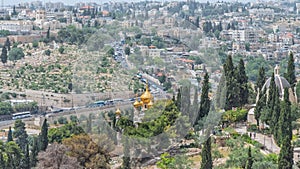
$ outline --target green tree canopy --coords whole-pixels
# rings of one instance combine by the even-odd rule
[[[13,111],[13,109],[10,103],[6,102],[0,102],[0,115],[8,115],[12,113]]]
[[[9,53],[8,58],[9,60],[15,62],[16,60],[20,60],[20,59],[24,58],[25,55],[24,54],[22,49],[20,48],[12,48]]]
[[[23,152],[24,154],[26,150],[26,145],[28,144],[28,140],[27,139],[28,135],[26,131],[25,130],[25,123],[21,121],[23,120],[18,119],[18,120],[15,121],[14,128],[13,136],[16,138],[16,142],[20,147]]]
[[[48,133],[49,144],[50,143],[56,142],[61,143],[64,138],[68,138],[72,136],[72,135],[76,135],[80,134],[85,133],[82,127],[81,126],[77,126],[77,124],[73,123],[68,123],[61,127],[57,128],[51,128]]]

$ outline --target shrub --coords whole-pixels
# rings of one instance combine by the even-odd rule
[[[68,122],[66,117],[59,117],[58,119],[58,123],[61,124],[67,124]]]
[[[44,53],[46,54],[44,55],[50,56],[51,52],[48,48],[47,51],[46,49]]]
[[[38,41],[34,41],[32,44],[33,47],[36,48],[37,48],[39,44],[38,45]]]
[[[247,129],[247,131],[252,132],[258,131],[257,130],[257,125],[255,124],[251,124]]]

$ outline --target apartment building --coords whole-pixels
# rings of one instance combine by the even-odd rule
[[[29,34],[31,31],[33,27],[32,25],[32,21],[13,20],[3,20],[1,21],[0,22],[0,30],[7,30],[14,34]]]

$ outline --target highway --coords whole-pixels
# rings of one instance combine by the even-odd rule
[[[134,101],[133,99],[122,99],[124,100],[118,102],[113,105],[106,106],[90,107],[87,106],[73,109],[65,109],[61,112],[57,113],[53,113],[47,114],[48,119],[51,121],[59,117],[64,116],[76,115],[81,116],[79,115],[85,114],[116,110],[117,108],[124,109],[131,107],[133,107],[132,105]],[[154,82],[153,79],[147,78],[150,90],[155,99],[156,100],[160,100],[168,98],[172,97],[168,95],[167,95],[166,91],[163,90],[163,86],[160,85]],[[115,60],[120,63],[123,68],[128,69],[130,68],[130,64],[126,57],[125,58],[125,53],[121,44],[115,43],[117,44],[113,46],[115,50]],[[2,129],[8,126],[12,126],[15,120],[9,120],[7,121],[0,121],[0,129]],[[29,118],[23,119],[21,119],[25,121],[29,120],[32,120],[33,117]],[[40,117],[44,115],[37,115],[39,116],[34,116],[36,117]]]
[[[59,113],[50,113],[46,115],[46,116],[50,123],[62,116],[68,117],[72,115],[76,115],[78,117],[81,115],[87,115],[91,113],[97,113],[101,112],[114,111],[118,108],[122,109],[121,110],[121,111],[128,108],[133,108],[133,104],[134,100],[127,99],[114,104],[114,105],[103,106],[95,107],[83,107],[71,110],[65,110]],[[9,120],[5,121],[0,121],[0,129],[3,129],[8,127],[9,126],[13,126],[15,120]],[[160,95],[159,93],[157,94],[153,94],[156,100],[161,100],[166,99],[165,95]],[[35,117],[25,118],[21,120],[26,121],[28,121],[33,119],[34,118],[38,117],[42,117],[45,115],[36,115]]]

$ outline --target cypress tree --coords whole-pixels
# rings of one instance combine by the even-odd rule
[[[258,91],[258,88],[261,92],[262,90],[262,88],[264,84],[266,81],[265,71],[264,67],[260,67],[258,76],[256,86],[256,91]]]
[[[179,111],[181,108],[181,91],[182,90],[178,89],[177,96],[176,105]]]
[[[30,163],[29,148],[29,144],[27,144],[26,147],[25,154],[23,155],[25,155],[23,160],[22,161],[22,168],[25,169],[30,169]]]
[[[267,107],[265,107],[265,110],[267,110],[263,112],[265,113],[264,115],[264,119],[263,119],[268,125],[272,125],[271,122],[271,118],[273,113],[274,105],[275,98],[274,97],[276,90],[275,77],[273,72],[270,82],[270,85],[268,89],[267,98]],[[270,126],[271,128],[274,126]]]
[[[204,81],[203,81],[201,97],[200,104],[199,112],[197,118],[197,122],[204,117],[208,115],[210,108],[210,100],[208,95],[209,93],[209,76],[207,72],[204,77]]]
[[[244,105],[248,103],[249,90],[248,89],[248,78],[245,71],[245,67],[243,59],[240,59],[240,61],[238,67],[237,80],[237,84],[239,87],[239,97],[238,95],[239,101],[239,106],[240,106]]]
[[[17,15],[15,4],[13,7],[13,11],[12,15],[15,16],[13,15]]]
[[[257,122],[257,126],[261,125],[259,124],[261,115],[262,115],[262,111],[266,104],[266,95],[264,94],[266,89],[263,89],[265,90],[259,93],[259,98],[256,104],[255,110],[254,111],[254,115]]]
[[[3,46],[1,56],[1,61],[3,64],[7,63],[7,59],[8,55],[7,54],[7,50],[5,46]]]
[[[271,127],[272,125],[271,131],[274,136],[274,138],[276,141],[277,142],[279,138],[278,137],[278,130],[279,128],[278,123],[280,116],[280,105],[279,90],[277,87],[275,91],[273,98],[274,96],[274,105],[271,121]]]
[[[11,126],[9,126],[8,137],[7,138],[7,142],[13,141],[12,130],[11,131]]]
[[[278,169],[292,169],[293,167],[293,148],[291,144],[291,139],[287,137],[286,136],[282,142],[281,150],[280,150],[278,162]]]
[[[248,157],[247,162],[246,169],[252,169],[253,162],[253,158],[251,152],[251,146],[249,146],[248,151]]]
[[[48,27],[46,38],[49,39],[50,39],[50,27]]]
[[[40,149],[41,151],[45,151],[48,145],[48,128],[47,119],[45,119],[42,126],[41,130],[40,139],[40,147],[41,145]]]
[[[275,78],[274,73],[273,73],[270,81],[270,85],[268,90],[268,94],[267,97],[268,95],[267,99],[268,97],[267,102],[267,106],[270,108],[274,107],[274,99],[273,97],[276,89]]]
[[[33,137],[33,144],[31,148],[30,158],[31,164],[30,162],[31,166],[31,167],[35,167],[37,163],[38,159],[37,161],[38,152],[39,154],[39,148],[38,139],[37,137]]]
[[[292,138],[292,127],[291,122],[292,124],[291,111],[291,104],[289,100],[289,97],[288,88],[285,88],[284,91],[284,100],[281,105],[280,111],[280,115],[278,123],[279,127],[278,135],[280,136],[279,143],[280,144],[282,144],[284,139],[288,138],[289,139],[291,140]]]
[[[7,37],[6,41],[4,46],[6,46],[8,51],[10,51],[11,47],[10,49],[11,45],[9,38]]]
[[[285,75],[285,77],[290,84],[293,90],[294,90],[294,87],[297,81],[296,82],[295,67],[293,54],[294,53],[290,52],[289,57],[287,71]]]
[[[233,64],[232,57],[230,54],[227,58],[226,62],[223,67],[224,67],[225,76],[226,80],[226,93],[225,106],[225,110],[230,110],[234,107],[237,107],[238,105],[238,100],[237,102],[238,97],[238,93],[237,90],[238,90],[236,81],[235,76],[235,68]]]
[[[201,154],[202,160],[201,165],[201,169],[212,169],[213,165],[211,151],[211,138],[210,135],[206,141],[205,141]]]

